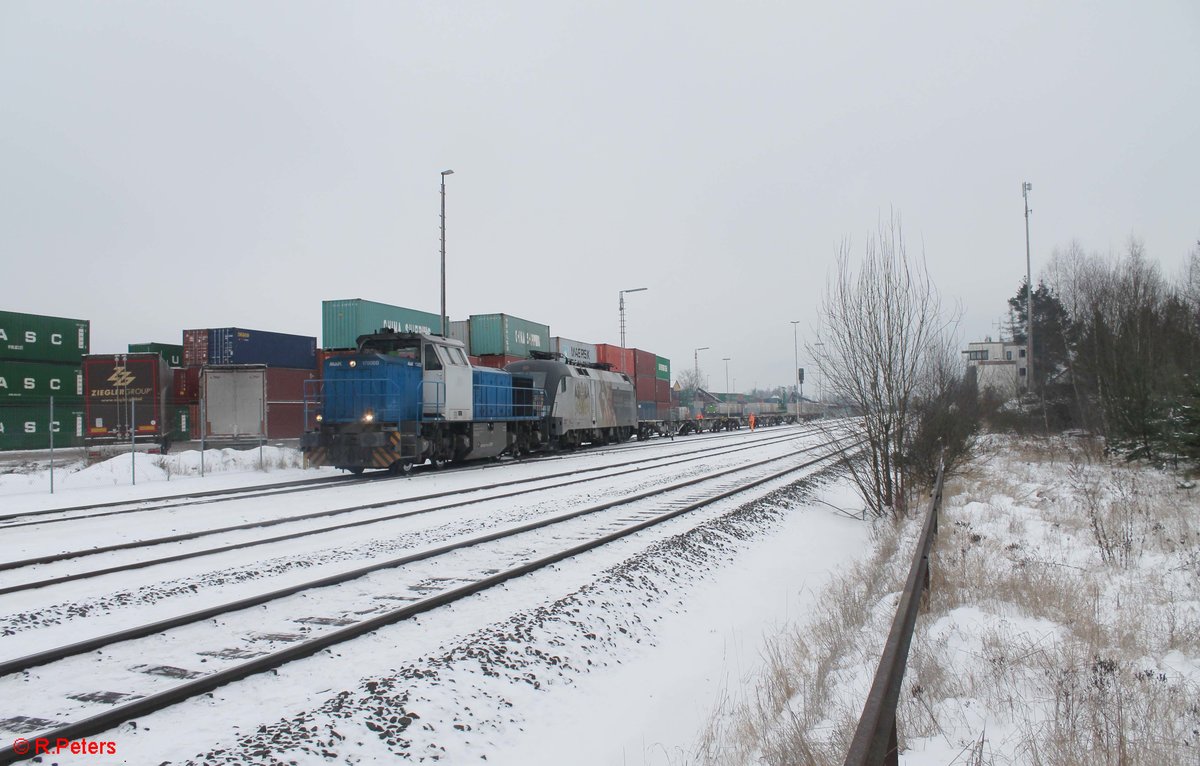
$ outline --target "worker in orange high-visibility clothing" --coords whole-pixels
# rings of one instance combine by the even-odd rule
[[[756,416],[753,412],[749,416],[749,427],[751,431],[755,430],[756,424]]]

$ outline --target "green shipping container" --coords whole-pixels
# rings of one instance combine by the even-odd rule
[[[83,395],[82,367],[78,365],[38,362],[8,361],[0,361],[0,400],[20,399],[47,400],[52,396],[63,401],[69,400],[78,403]]]
[[[172,367],[183,367],[183,345],[150,342],[148,343],[140,343],[128,344],[128,352],[133,353],[158,353]]]
[[[665,380],[670,381],[671,375],[670,360],[659,355],[656,359],[656,378],[659,380]]]
[[[440,334],[441,323],[438,314],[361,299],[340,299],[322,301],[322,330],[321,347],[326,349],[341,348],[355,348],[358,336],[377,332],[382,329],[390,329],[400,332],[416,332],[434,335]]]
[[[30,400],[0,398],[0,450],[15,450],[46,449],[50,447],[50,414],[47,400],[35,403]],[[55,448],[80,446],[83,442],[83,410],[77,404],[69,407],[61,407],[56,399],[54,413],[55,432],[53,438]]]
[[[529,357],[531,351],[550,351],[550,332],[548,326],[504,314],[470,315],[470,353],[475,356],[490,355],[503,355],[523,357]]]
[[[90,321],[4,311],[0,311],[0,359],[28,361],[78,363],[90,350]]]
[[[170,429],[168,435],[169,439],[174,442],[188,441],[191,437],[191,428],[192,424],[189,409],[189,405],[176,405],[169,408],[170,418]]]

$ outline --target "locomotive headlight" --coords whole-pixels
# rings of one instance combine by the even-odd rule
[[[371,423],[374,419],[374,415],[372,411],[367,411],[362,418],[363,423]]]
[[[319,413],[315,415],[315,419],[317,423],[323,422],[323,415]]]
[[[350,360],[348,364],[351,368],[357,367],[356,366],[356,360]]]

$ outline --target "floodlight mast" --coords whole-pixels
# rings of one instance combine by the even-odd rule
[[[1032,300],[1031,260],[1030,251],[1029,218],[1031,211],[1029,207],[1028,196],[1033,186],[1028,182],[1023,182],[1022,187],[1024,202],[1027,266],[1027,329],[1026,384],[1027,391],[1033,392],[1033,324],[1034,320]]]
[[[619,306],[620,328],[620,341],[622,349],[626,347],[626,331],[625,308],[625,303],[624,294],[645,291],[649,288],[641,287],[619,291]]]
[[[440,246],[441,276],[440,331],[441,337],[448,337],[448,317],[446,311],[446,206],[446,176],[455,173],[451,168],[441,172],[441,185]]]

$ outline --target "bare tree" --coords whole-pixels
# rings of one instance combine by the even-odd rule
[[[862,416],[865,447],[849,464],[850,473],[867,507],[878,516],[904,513],[910,471],[904,453],[914,435],[915,421],[913,407],[921,386],[932,382],[931,367],[941,366],[945,373],[945,340],[948,323],[943,317],[940,300],[923,262],[912,264],[907,255],[899,219],[894,215],[868,239],[857,272],[852,265],[850,245],[844,243],[838,252],[836,277],[828,284],[821,308],[822,345],[808,346],[808,354],[819,359],[828,385],[834,396],[849,403]]]

